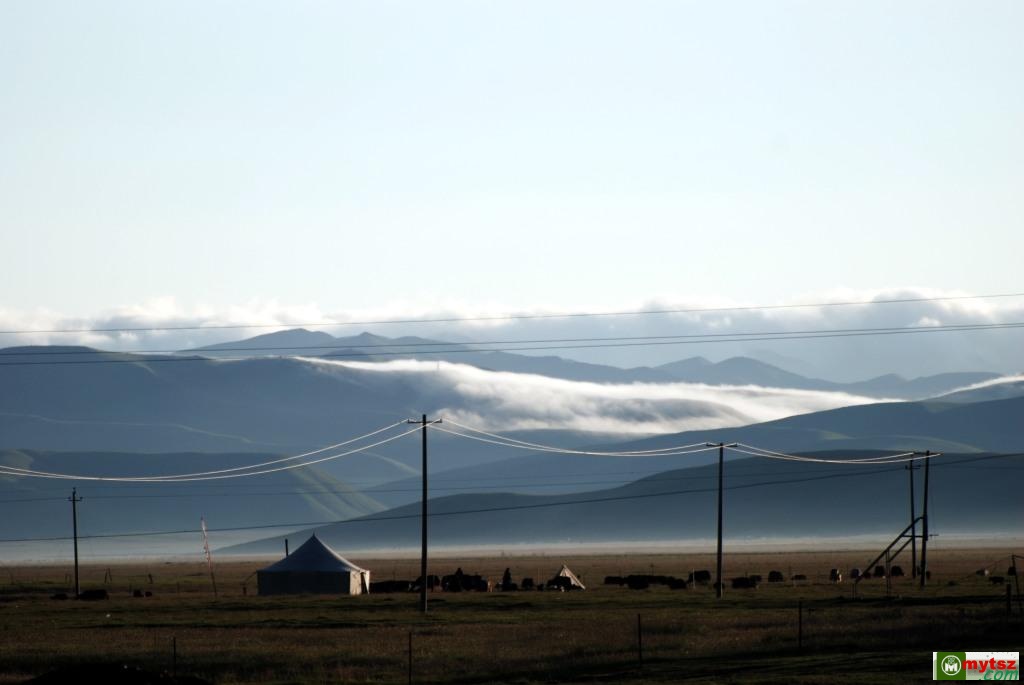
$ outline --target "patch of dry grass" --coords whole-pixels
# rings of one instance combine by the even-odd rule
[[[57,666],[94,661],[125,663],[169,671],[172,638],[178,642],[178,670],[223,682],[406,682],[409,636],[412,632],[415,682],[703,681],[708,682],[873,682],[880,678],[927,679],[932,649],[1018,649],[1023,635],[1021,617],[1006,617],[1003,588],[973,573],[1010,552],[998,550],[935,551],[931,586],[922,591],[908,579],[895,579],[889,600],[882,580],[862,582],[858,599],[852,599],[850,584],[828,584],[828,569],[865,565],[870,556],[860,553],[737,554],[727,557],[726,576],[773,571],[808,574],[808,583],[764,585],[756,591],[731,591],[719,602],[709,587],[678,591],[661,588],[639,591],[601,585],[602,577],[634,572],[684,576],[692,569],[713,568],[713,556],[637,556],[466,558],[433,560],[431,571],[481,573],[497,581],[507,566],[517,581],[526,575],[545,582],[565,561],[589,586],[588,592],[549,592],[432,594],[428,616],[418,613],[416,596],[403,594],[354,597],[256,597],[252,574],[260,562],[218,563],[219,598],[214,600],[204,567],[199,564],[137,564],[110,567],[114,580],[103,583],[107,567],[85,567],[82,587],[107,587],[113,598],[99,602],[54,601],[48,595],[65,588],[67,567],[16,567],[0,580],[0,681],[15,682]],[[419,560],[358,560],[379,579],[416,576]],[[639,670],[636,625],[638,613],[643,623],[643,672]],[[803,650],[797,648],[797,601],[803,601]],[[135,599],[128,589],[152,590],[154,597]],[[241,591],[248,577],[248,596]]]

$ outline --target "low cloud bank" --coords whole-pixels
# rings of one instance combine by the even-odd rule
[[[328,370],[333,367],[370,374],[390,374],[416,386],[428,396],[438,398],[437,412],[472,426],[492,430],[556,429],[608,433],[650,434],[730,427],[778,419],[793,415],[880,401],[871,398],[842,393],[744,386],[712,386],[688,383],[648,384],[604,384],[557,379],[537,375],[490,371],[460,364],[403,360],[382,363],[335,361],[307,358],[307,362]]]

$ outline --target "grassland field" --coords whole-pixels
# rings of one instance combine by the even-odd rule
[[[851,582],[829,583],[829,568],[863,567],[875,555],[861,551],[726,554],[725,578],[780,569],[787,576],[806,574],[807,582],[763,583],[757,590],[727,590],[719,601],[710,585],[680,591],[657,586],[641,591],[601,584],[605,576],[635,573],[686,576],[693,570],[714,569],[714,554],[484,557],[433,558],[430,573],[475,572],[497,582],[507,567],[517,583],[525,576],[546,582],[565,562],[589,588],[583,592],[431,593],[429,613],[421,615],[416,594],[258,597],[254,572],[268,561],[221,561],[216,564],[217,598],[204,563],[148,561],[81,567],[82,589],[107,588],[109,601],[55,601],[50,595],[69,590],[72,565],[0,565],[0,683],[17,683],[59,667],[89,664],[127,664],[153,671],[192,675],[219,683],[408,683],[411,634],[413,683],[687,682],[706,683],[829,683],[930,682],[932,650],[1021,650],[1024,627],[1019,598],[1015,595],[1008,615],[1005,584],[1010,549],[930,550],[931,579],[924,590],[908,577],[893,579],[888,598],[884,579],[860,582],[855,599]],[[417,577],[419,559],[354,559],[378,580]],[[975,574],[985,566],[1004,583]],[[152,597],[134,598],[133,590],[151,591]],[[910,561],[904,556],[898,561],[910,573]],[[797,634],[802,604],[802,640]]]

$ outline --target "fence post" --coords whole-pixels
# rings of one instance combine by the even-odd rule
[[[798,650],[802,652],[802,612],[802,600],[798,600]]]
[[[638,655],[639,669],[643,670],[643,649],[642,630],[641,615],[637,613],[637,641]]]

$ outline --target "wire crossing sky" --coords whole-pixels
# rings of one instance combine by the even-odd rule
[[[416,433],[421,428],[415,428],[359,446],[324,456],[311,457],[377,436],[406,423],[397,422],[347,440],[312,451],[241,467],[180,474],[131,476],[111,474],[101,476],[41,471],[0,464],[0,474],[11,476],[60,480],[133,483],[161,483],[165,484],[245,478],[304,468],[356,454]],[[455,430],[436,424],[427,424],[430,429],[458,437],[527,451],[599,457],[625,457],[676,456],[699,453],[719,449],[715,444],[699,443],[646,450],[577,450],[509,438],[460,423],[449,418],[445,421],[463,430]],[[731,449],[760,458],[823,464],[869,464],[912,462],[942,456],[938,452],[926,455],[921,453],[905,452],[875,457],[834,459],[788,454],[744,444],[726,446]]]

